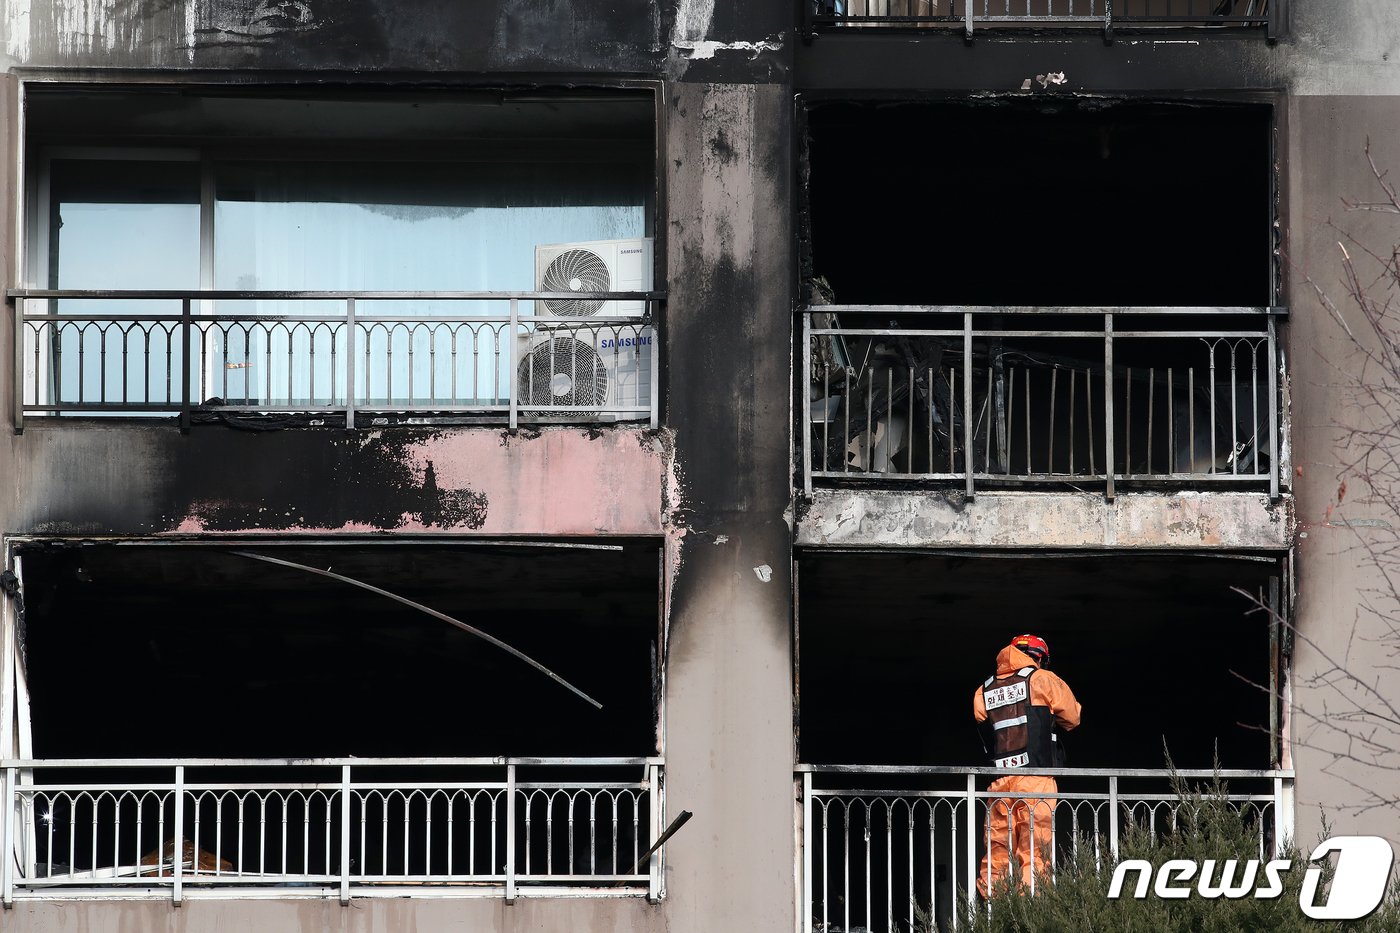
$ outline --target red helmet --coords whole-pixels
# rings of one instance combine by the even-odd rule
[[[1038,636],[1027,634],[1021,634],[1012,639],[1013,646],[1032,657],[1039,664],[1044,665],[1049,659],[1050,654],[1047,642]]]

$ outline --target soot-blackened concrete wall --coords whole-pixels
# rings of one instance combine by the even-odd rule
[[[317,70],[480,73],[496,71],[522,72],[643,73],[658,71],[662,59],[662,9],[650,0],[475,0],[445,4],[431,0],[291,0],[285,3],[256,0],[98,0],[84,4],[59,0],[5,0],[0,5],[1,53],[13,64],[35,67],[177,69],[251,69],[297,73]]]
[[[343,429],[303,428],[248,433],[219,425],[197,426],[186,436],[171,426],[32,418],[23,434],[0,436],[0,453],[9,463],[5,530],[10,534],[88,535],[400,533],[475,534],[492,536],[593,535],[654,536],[661,534],[661,484],[670,459],[668,434],[640,429],[507,431],[495,429],[434,429],[397,427],[349,432]]]
[[[695,820],[670,844],[668,913],[673,931],[793,929],[793,747],[791,675],[791,531],[785,519],[790,494],[788,361],[791,343],[789,200],[791,97],[782,85],[671,85],[667,117],[670,203],[670,422],[676,430],[676,470],[682,493],[673,547],[666,712],[667,806],[695,811]]]

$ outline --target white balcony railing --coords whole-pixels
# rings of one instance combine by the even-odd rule
[[[1277,38],[1282,19],[1282,0],[813,0],[809,15],[813,27],[877,27],[958,28],[970,39],[976,29],[995,28],[1030,29],[1097,29],[1110,36],[1115,28],[1130,30],[1157,30],[1175,28],[1203,28],[1264,29],[1269,39]]]
[[[661,831],[663,763],[658,759],[355,759],[268,760],[7,760],[0,763],[4,853],[0,890],[5,905],[26,897],[112,896],[169,898],[274,896],[348,899],[353,896],[497,896],[566,895],[660,897],[661,854],[647,854]]]
[[[1279,496],[1287,458],[1282,356],[1278,347],[1277,322],[1286,312],[1283,308],[1006,307],[814,305],[803,316],[803,381],[809,398],[800,415],[804,486],[868,482],[942,484],[963,489],[970,498],[982,486],[1084,488],[1099,484],[1111,500],[1120,485],[1196,488],[1244,487]]]
[[[490,292],[116,291],[12,289],[15,319],[15,422],[18,429],[27,415],[178,416],[183,428],[195,417],[264,413],[293,413],[342,418],[347,427],[382,416],[470,419],[516,427],[517,423],[644,421],[657,426],[659,358],[655,327],[656,311],[664,296],[658,292]]]
[[[997,776],[1020,773],[1003,769],[906,766],[810,765],[798,769],[802,810],[802,932],[865,931],[869,933],[908,933],[921,913],[934,919],[940,929],[957,929],[988,845],[987,814],[996,801],[1019,796],[984,789]],[[1131,825],[1155,834],[1171,830],[1185,804],[1173,789],[1172,780],[1209,788],[1218,778],[1227,788],[1224,799],[1256,829],[1259,858],[1272,857],[1293,835],[1293,772],[1272,770],[1167,771],[1157,770],[1045,769],[1036,772],[1058,777],[1059,793],[1035,797],[1054,799],[1045,830],[1052,840],[1050,878],[1058,860],[1087,851],[1108,866],[1114,864],[1121,836]]]

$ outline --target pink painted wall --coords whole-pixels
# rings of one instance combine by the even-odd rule
[[[586,430],[556,430],[531,438],[520,435],[503,442],[499,432],[474,432],[449,435],[419,444],[413,455],[423,469],[429,460],[435,464],[438,485],[445,490],[468,487],[486,494],[489,504],[481,533],[492,535],[537,534],[564,535],[655,535],[661,533],[661,488],[665,463],[661,442],[643,430],[609,430],[593,439]]]

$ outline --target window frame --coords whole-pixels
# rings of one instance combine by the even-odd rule
[[[71,73],[49,74],[20,70],[17,89],[16,154],[11,179],[16,191],[10,254],[14,290],[41,289],[47,275],[48,166],[53,157],[111,158],[124,151],[136,159],[152,153],[171,158],[193,158],[202,162],[200,289],[213,289],[213,184],[211,163],[230,158],[245,161],[258,159],[376,161],[470,161],[456,144],[442,140],[409,153],[391,138],[368,141],[352,154],[333,142],[228,136],[199,136],[197,149],[175,139],[169,146],[134,140],[132,146],[67,141],[79,138],[71,120],[48,126],[37,136],[32,112],[38,99],[112,92],[151,99],[174,91],[195,96],[236,97],[243,100],[282,99],[327,103],[373,95],[389,100],[406,95],[495,96],[502,102],[546,103],[557,109],[592,102],[630,102],[639,108],[636,118],[637,165],[646,173],[642,187],[643,235],[651,241],[653,307],[659,312],[652,323],[658,346],[651,364],[656,371],[665,366],[666,327],[664,310],[668,265],[666,87],[661,79],[640,77],[604,79],[588,74],[550,76],[545,83],[511,85],[463,78],[419,84],[388,83],[377,77],[343,76],[334,82],[250,81],[233,76],[180,81],[166,76],[137,77],[116,72],[105,76],[78,76]],[[17,387],[12,424],[22,433],[25,401],[20,386],[34,384],[34,365],[17,362]],[[664,406],[659,389],[653,385],[652,425],[659,424]],[[507,161],[499,146],[481,154],[495,161]],[[598,151],[607,152],[606,137],[588,138]],[[193,312],[206,315],[211,309],[207,301],[198,301]],[[504,140],[520,149],[519,140]]]

